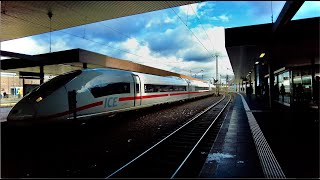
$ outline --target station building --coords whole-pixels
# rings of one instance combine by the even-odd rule
[[[320,17],[310,18],[290,21],[279,31],[273,31],[274,24],[267,24],[230,28],[226,28],[226,48],[233,68],[235,72],[234,86],[237,91],[246,93],[249,87],[252,87],[254,95],[261,99],[269,99],[269,103],[277,102],[290,107],[300,104],[301,105],[318,108],[319,104],[319,79],[320,75],[319,44],[319,31]]]

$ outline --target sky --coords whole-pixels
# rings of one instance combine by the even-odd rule
[[[268,23],[275,22],[286,1],[207,1],[199,3],[140,14],[94,23],[67,29],[51,32],[51,52],[79,48],[87,50],[153,67],[187,75],[207,80],[211,80],[216,77],[216,60],[213,55],[219,54],[218,61],[219,75],[224,82],[227,75],[232,79],[233,71],[225,48],[224,29],[228,28]],[[50,52],[50,33],[37,35],[3,42],[1,42],[1,49],[3,50],[33,55]],[[320,2],[314,1],[306,1],[293,18],[298,19],[320,16]]]

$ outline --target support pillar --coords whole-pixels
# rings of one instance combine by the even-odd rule
[[[269,107],[271,108],[273,107],[274,91],[274,72],[272,63],[271,54],[270,55],[270,56],[268,64],[269,81],[270,82],[269,87]]]
[[[315,67],[316,69],[315,64],[315,59],[313,58],[311,58],[311,69],[312,73],[311,84],[312,85],[311,92],[312,102],[316,101],[315,100],[314,93],[316,89],[315,84]]]
[[[25,85],[25,79],[23,77],[22,79],[23,83],[22,81],[23,87],[22,97],[23,95],[24,97],[26,93],[25,92],[25,88],[26,90]]]
[[[40,67],[40,85],[43,84],[44,80],[44,68],[42,64]]]
[[[87,69],[87,63],[83,63],[83,69]]]

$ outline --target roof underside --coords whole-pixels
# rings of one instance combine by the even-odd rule
[[[259,59],[259,55],[263,52],[266,53],[264,59],[268,59],[270,54],[268,54],[271,46],[273,50],[271,61],[274,61],[274,70],[287,66],[305,65],[310,64],[313,59],[317,65],[319,62],[319,37],[320,17],[312,18],[290,21],[282,30],[275,34],[272,34],[272,24],[267,24],[250,26],[233,28],[229,28],[225,30],[226,42],[226,48],[233,69],[235,74],[235,83],[241,82],[241,77],[246,77],[249,71],[252,71],[255,63]]]
[[[92,23],[127,16],[149,12],[164,9],[196,3],[201,1],[1,1],[1,13],[0,20],[1,18],[0,31],[0,41],[4,41],[24,37],[50,32],[50,19],[47,12],[51,11],[53,15],[51,19],[51,30],[53,31]]]

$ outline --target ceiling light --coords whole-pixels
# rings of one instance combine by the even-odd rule
[[[40,102],[43,98],[41,96],[37,98],[36,101],[36,102]]]

